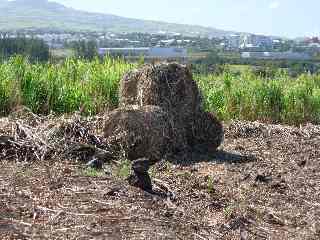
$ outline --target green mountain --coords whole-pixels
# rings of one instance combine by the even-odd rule
[[[175,32],[187,35],[218,36],[223,36],[231,33],[226,31],[201,26],[187,25],[134,19],[117,16],[109,14],[104,14],[92,13],[76,10],[57,3],[46,0],[0,0],[0,31],[10,30],[31,29],[61,30],[84,31],[107,31],[116,33],[125,32],[133,32],[156,33],[160,31],[171,32]]]

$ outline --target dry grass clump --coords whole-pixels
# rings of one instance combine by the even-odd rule
[[[195,81],[193,80],[191,71],[185,66],[174,63],[163,63],[155,65],[146,65],[139,70],[135,70],[125,75],[120,84],[120,106],[137,105],[143,106],[148,105],[155,105],[160,107],[169,114],[171,143],[173,152],[181,152],[191,147],[195,144],[204,144],[212,147],[213,151],[221,144],[223,132],[222,126],[213,115],[207,115],[202,108],[202,98],[198,87]]]
[[[159,107],[157,106],[145,106],[141,107],[134,105],[119,108],[111,112],[107,115],[105,127],[104,131],[104,135],[108,142],[109,148],[113,149],[113,152],[123,152],[128,160],[133,160],[144,157],[149,158],[150,162],[155,162],[161,160],[166,151],[167,151],[169,139],[169,127],[168,114]]]
[[[199,147],[205,151],[216,150],[224,140],[224,131],[222,123],[221,123],[213,113],[201,112],[197,115],[197,119],[194,124],[193,132],[192,145],[196,146],[199,150]]]
[[[200,93],[196,83],[192,78],[192,74],[188,68],[182,65],[173,63],[161,63],[163,64],[151,65],[147,65],[126,75],[120,83],[120,105],[124,106],[129,105],[155,105],[161,107],[170,114],[172,114],[176,117],[180,117],[181,121],[188,121],[194,117],[195,113],[200,111],[202,102]]]

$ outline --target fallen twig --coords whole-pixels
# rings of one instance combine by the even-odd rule
[[[10,222],[17,224],[26,226],[31,227],[34,225],[29,223],[28,223],[21,221],[20,221],[13,219],[2,218],[2,220]]]
[[[44,211],[50,212],[61,213],[59,214],[63,213],[71,215],[80,216],[96,216],[93,214],[88,214],[80,213],[68,212],[61,210],[56,210],[43,207],[39,207],[38,205],[37,209]]]

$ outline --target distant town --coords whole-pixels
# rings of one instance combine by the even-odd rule
[[[4,32],[0,33],[0,38],[15,38],[20,37],[42,39],[52,50],[67,49],[72,43],[81,41],[88,42],[90,41],[95,43],[100,55],[115,52],[120,55],[123,47],[123,53],[135,54],[139,54],[148,52],[151,57],[156,51],[158,55],[165,56],[167,53],[169,58],[173,54],[186,58],[186,50],[198,53],[209,51],[213,49],[222,52],[239,54],[240,57],[246,59],[250,58],[257,59],[299,59],[304,60],[319,59],[320,51],[320,37],[316,36],[297,39],[286,39],[278,37],[267,36],[243,33],[229,35],[221,37],[192,37],[184,36],[179,33],[169,33],[161,31],[155,34],[137,33],[126,33],[118,34],[110,32],[78,32],[56,31],[25,30],[21,31]],[[161,47],[164,53],[159,52]],[[186,49],[177,51],[177,48]]]

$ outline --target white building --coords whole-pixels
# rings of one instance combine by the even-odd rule
[[[255,59],[277,59],[282,60],[280,59],[295,60],[310,60],[311,58],[311,56],[310,55],[306,53],[290,52],[242,52],[241,54],[241,58],[250,59],[248,58]]]
[[[99,52],[99,55],[105,55],[109,54],[110,55],[123,56],[128,58],[133,57],[131,58],[143,57],[147,59],[159,59],[163,60],[178,59],[186,60],[187,58],[187,49],[183,48],[178,48],[174,47],[170,48],[155,47],[151,48],[100,48],[98,52]]]

